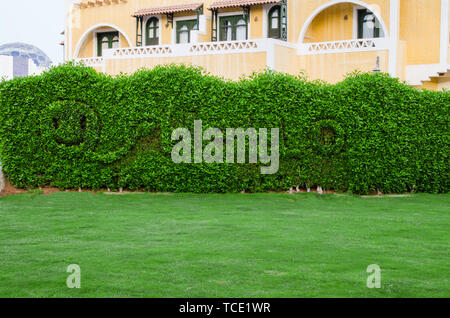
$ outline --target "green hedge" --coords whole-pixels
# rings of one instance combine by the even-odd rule
[[[4,171],[13,185],[22,188],[53,186],[63,189],[98,189],[102,188],[178,192],[221,192],[285,190],[295,186],[306,187],[321,186],[326,189],[363,194],[378,190],[384,193],[399,193],[413,190],[419,192],[449,192],[449,116],[450,94],[446,92],[421,91],[411,88],[384,74],[355,74],[336,85],[308,82],[302,78],[269,72],[236,82],[232,82],[205,75],[199,69],[176,66],[158,67],[150,71],[140,71],[130,76],[109,77],[86,67],[67,64],[52,69],[40,76],[23,78],[0,83],[0,156]],[[273,175],[260,175],[260,164],[174,164],[171,159],[171,149],[177,143],[170,140],[174,128],[185,127],[193,130],[194,120],[202,120],[204,129],[215,126],[223,131],[227,128],[280,128],[280,171]]]

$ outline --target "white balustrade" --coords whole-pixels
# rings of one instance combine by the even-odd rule
[[[260,40],[235,41],[219,42],[206,42],[183,44],[177,44],[154,46],[132,47],[105,50],[104,55],[105,59],[125,58],[166,57],[178,57],[198,55],[227,54],[225,53],[249,53],[263,51],[267,50],[267,44],[270,39],[264,39]]]
[[[110,50],[108,57],[131,57],[135,56],[144,57],[160,56],[169,55],[173,53],[171,46],[166,45],[164,46],[156,46],[134,47],[129,47]]]
[[[77,62],[81,63],[87,66],[94,67],[99,67],[103,65],[103,57],[90,57],[88,58],[84,58],[76,59],[76,63]]]
[[[104,50],[103,57],[82,58],[75,60],[89,66],[102,66],[105,60],[110,59],[148,58],[155,57],[177,57],[203,55],[225,54],[234,53],[243,53],[266,52],[273,55],[273,49],[275,45],[285,46],[291,48],[297,48],[298,55],[310,55],[336,53],[369,51],[376,50],[386,50],[390,49],[390,42],[388,38],[377,38],[373,39],[358,39],[312,43],[295,44],[273,39],[262,39],[241,41],[205,42],[182,44],[175,44],[154,46],[130,47]]]
[[[389,49],[389,41],[385,38],[374,38],[370,39],[357,39],[337,41],[333,41],[310,43],[304,43],[299,45],[298,53],[301,55],[307,55],[324,54],[335,53],[356,52],[378,50],[382,50]]]

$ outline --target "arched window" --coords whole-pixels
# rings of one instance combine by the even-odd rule
[[[159,21],[156,17],[152,17],[147,21],[146,26],[146,44],[147,46],[154,45],[159,45]]]
[[[268,16],[269,23],[268,24],[269,29],[268,30],[268,36],[269,38],[280,39],[281,37],[281,8],[278,4],[270,9]]]

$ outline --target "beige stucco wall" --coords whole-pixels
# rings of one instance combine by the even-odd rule
[[[150,69],[158,65],[171,63],[198,66],[202,67],[213,75],[229,79],[236,80],[243,75],[249,75],[256,71],[264,71],[266,67],[266,53],[261,52],[259,53],[231,54],[209,55],[204,55],[185,57],[144,58],[126,58],[106,60],[106,69],[109,74],[116,75],[121,72],[130,73],[142,68],[146,68]],[[241,69],[239,73],[234,70]]]
[[[357,70],[364,72],[371,72],[375,68],[377,56],[380,56],[380,66],[382,72],[387,72],[388,68],[388,51],[354,52],[350,53],[328,54],[323,54],[303,56],[297,56],[293,59],[295,49],[282,46],[275,46],[276,55],[280,57],[275,62],[275,69],[279,71],[294,75],[304,74],[310,80],[322,80],[331,83],[336,83],[343,80],[347,74]]]
[[[407,51],[407,64],[434,64],[439,63],[440,55],[440,18],[441,0],[401,0],[400,29],[400,39],[406,41]]]
[[[250,35],[250,39],[258,39],[263,38],[263,6],[254,6],[251,11],[250,24],[251,22]]]
[[[407,56],[407,48],[406,41],[399,40],[397,45],[398,49],[397,50],[397,76],[401,81],[405,81],[406,80],[406,76]]]
[[[319,42],[330,41],[347,40],[353,38],[353,9],[354,5],[349,3],[342,3],[344,4],[339,4],[326,9],[317,16],[310,25],[304,42]]]
[[[300,74],[302,70],[299,69],[298,60],[295,58],[296,54],[296,49],[287,47],[286,46],[276,45],[274,51],[275,56],[277,57],[274,62],[275,62],[274,69],[280,72],[296,75]]]
[[[364,72],[371,72],[375,68],[377,56],[380,57],[381,72],[387,72],[388,66],[388,51],[372,51],[370,52],[357,52],[332,54],[310,55],[300,59],[298,63],[300,69],[304,69],[309,79],[314,80],[318,79],[326,81],[330,83],[335,83],[343,80],[347,74],[356,70]]]
[[[78,57],[81,58],[92,57],[94,53],[94,45],[93,36],[89,36],[82,44],[81,48],[79,52]]]

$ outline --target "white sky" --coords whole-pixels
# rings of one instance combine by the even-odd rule
[[[64,40],[64,36],[59,34],[64,30],[65,8],[65,0],[0,0],[0,45],[13,42],[22,42],[34,45],[44,51],[54,63],[63,62],[63,47],[58,44]]]

